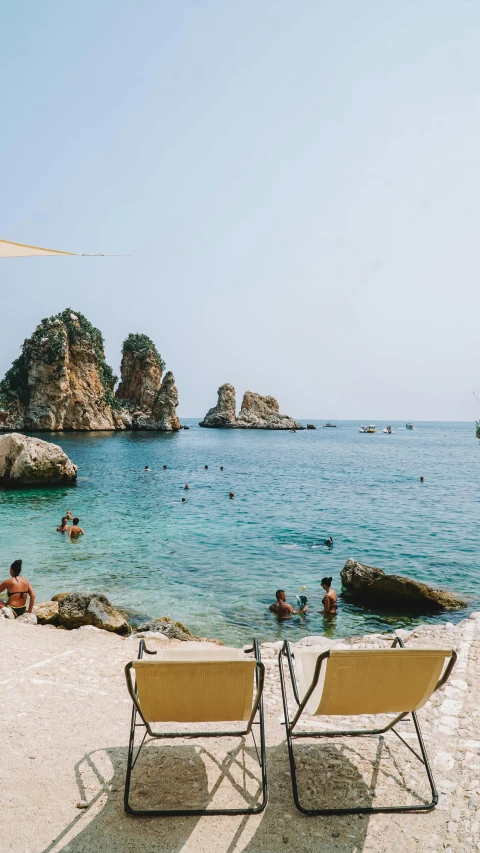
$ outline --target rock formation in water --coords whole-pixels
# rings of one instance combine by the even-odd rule
[[[301,430],[305,428],[293,419],[286,415],[280,414],[278,401],[272,396],[264,397],[247,390],[244,395],[241,409],[237,418],[236,427],[241,428],[267,429],[274,430]]]
[[[123,344],[121,368],[121,381],[116,393],[116,399],[122,408],[121,415],[125,427],[140,430],[178,431],[181,427],[176,411],[178,404],[178,394],[173,373],[167,371],[162,383],[162,372],[165,365],[152,340],[145,335],[130,334]]]
[[[425,584],[402,576],[388,575],[381,569],[363,564],[351,558],[346,562],[341,572],[342,585],[352,601],[371,606],[380,606],[385,608],[406,613],[415,612],[421,612],[425,613],[461,609],[467,606],[466,602],[449,592],[441,589],[435,589]]]
[[[217,405],[208,411],[204,419],[198,424],[202,427],[248,429],[261,429],[280,430],[305,429],[302,425],[285,415],[280,414],[277,400],[270,396],[264,397],[249,391],[245,392],[238,418],[235,413],[235,390],[233,386],[227,383],[219,387]]]
[[[0,485],[10,487],[14,486],[59,485],[75,484],[77,476],[77,468],[59,446],[42,440],[17,433],[11,433],[0,437]]]
[[[122,359],[122,380],[115,396],[114,389],[116,378],[105,360],[102,334],[81,313],[67,309],[61,313],[41,322],[31,337],[24,341],[21,354],[0,383],[0,430],[25,430],[29,431],[147,429],[169,431],[180,429],[180,424],[176,411],[178,404],[178,394],[172,373],[167,373],[162,386],[161,381],[164,364],[152,341],[145,335],[129,335],[124,344]]]
[[[116,379],[111,368],[105,362],[102,334],[79,313],[68,309],[53,317],[42,321],[31,337],[25,340],[20,357],[15,361],[0,385],[0,429],[49,430],[111,430],[117,428],[111,405],[114,399],[113,390]]]
[[[139,334],[130,334],[124,342],[122,351],[121,372],[121,380],[115,396],[120,400],[131,404],[136,409],[143,411],[151,411],[160,388],[162,376],[165,365],[152,340],[145,335]]]
[[[236,408],[235,389],[231,384],[227,383],[219,387],[217,404],[206,413],[204,420],[198,424],[202,427],[233,427],[236,423]]]

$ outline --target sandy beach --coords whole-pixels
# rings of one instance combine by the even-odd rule
[[[480,711],[477,706],[480,677],[480,613],[475,613],[457,625],[421,626],[410,632],[400,631],[407,646],[455,647],[459,658],[449,683],[418,713],[440,796],[439,806],[430,813],[335,817],[305,817],[295,810],[291,790],[276,657],[278,644],[264,643],[261,654],[267,668],[265,692],[269,802],[265,813],[252,817],[132,818],[123,813],[123,790],[131,709],[122,667],[137,654],[138,637],[123,638],[91,627],[70,631],[0,619],[2,657],[0,678],[3,731],[1,767],[3,812],[0,849],[17,853],[185,853],[277,853],[281,850],[398,853],[444,850],[455,853],[480,849]],[[137,766],[137,777],[132,791],[136,804],[241,806],[245,779],[250,803],[259,795],[259,775],[252,740],[206,740],[147,747]],[[392,733],[382,737],[300,746],[299,775],[305,800],[313,805],[379,801],[385,804],[415,802],[414,791],[427,795],[420,764]],[[323,637],[311,637],[302,642],[323,649],[343,643],[366,647],[385,646],[392,642],[384,635],[369,635],[360,639],[328,641]],[[414,731],[411,722],[403,724],[402,734],[409,740]],[[176,642],[157,637],[149,640],[150,647]]]

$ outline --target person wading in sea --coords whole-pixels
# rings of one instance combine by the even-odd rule
[[[321,582],[322,587],[326,593],[322,601],[324,609],[320,613],[326,616],[332,616],[337,614],[337,595],[335,591],[331,586],[332,581],[332,577],[324,577]]]
[[[70,529],[70,527],[67,523],[68,520],[66,516],[64,516],[61,521],[61,526],[57,527],[56,530],[58,532],[63,532],[61,533],[67,532],[67,534]]]
[[[74,517],[73,520],[73,525],[68,528],[68,534],[70,538],[77,538],[81,535],[84,535],[84,531],[79,525],[79,517]]]
[[[302,614],[306,612],[306,605],[299,610],[295,610],[286,600],[286,594],[284,590],[280,589],[276,591],[276,602],[269,606],[269,610],[273,613],[280,619],[284,619],[288,618],[292,615]]]
[[[28,608],[26,607],[27,595],[29,598],[29,603],[28,612],[32,613],[35,600],[35,595],[30,583],[26,578],[20,578],[22,564],[22,560],[15,560],[10,567],[10,578],[4,581],[0,585],[0,592],[7,590],[8,599],[8,603],[0,602],[0,608],[7,607],[11,609],[16,617],[24,614]]]

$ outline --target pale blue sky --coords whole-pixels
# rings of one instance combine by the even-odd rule
[[[39,320],[68,306],[83,312],[105,334],[107,358],[118,372],[122,339],[131,331],[150,334],[177,379],[182,416],[200,416],[215,402],[217,385],[230,380],[237,388],[237,403],[246,388],[278,397],[282,411],[298,417],[380,419],[474,419],[480,412],[471,390],[480,391],[480,289],[477,282],[480,215],[480,7],[464,0],[335,0],[204,0],[171,2],[135,0],[85,0],[81,3],[6,0],[2,7],[0,54],[2,97],[0,237],[76,251],[132,254],[125,258],[43,258],[0,261],[1,303],[0,372],[4,373]]]

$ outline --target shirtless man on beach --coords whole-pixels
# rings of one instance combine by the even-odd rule
[[[306,612],[306,605],[299,610],[295,610],[286,600],[286,594],[284,590],[280,589],[276,591],[276,602],[269,606],[269,610],[277,616],[277,618],[283,619],[288,618],[292,615],[302,614]]]
[[[84,531],[79,525],[79,517],[73,518],[73,522],[72,526],[68,528],[68,534],[70,538],[77,538],[81,535],[84,535]]]

